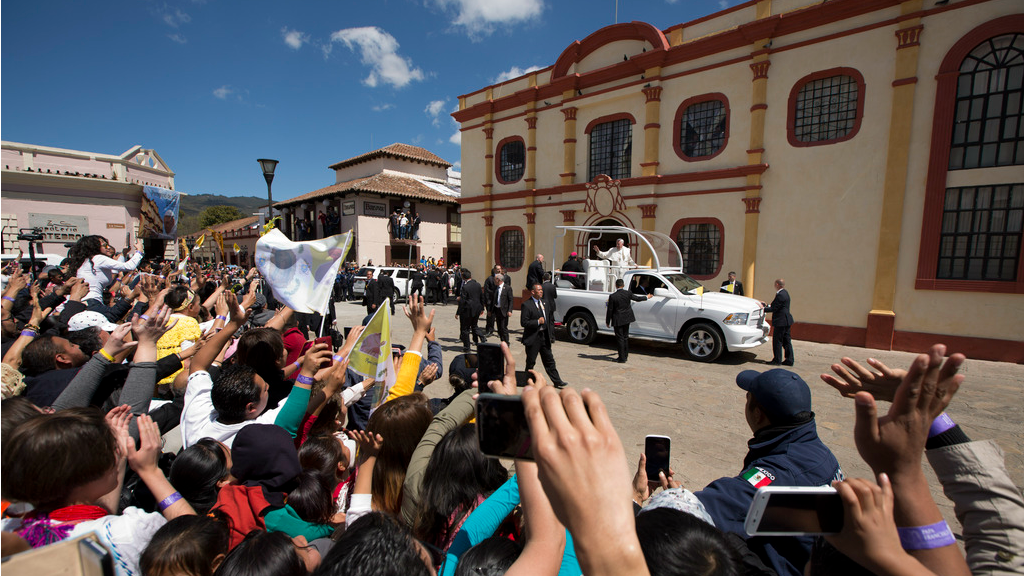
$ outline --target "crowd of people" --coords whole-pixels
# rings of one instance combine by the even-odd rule
[[[71,249],[65,269],[49,270],[33,282],[14,268],[3,294],[2,480],[2,555],[43,553],[52,545],[90,535],[106,548],[118,575],[297,575],[555,574],[573,575],[1020,574],[1024,567],[1024,503],[993,441],[971,441],[944,411],[964,379],[962,357],[936,344],[905,370],[843,358],[823,380],[854,401],[854,443],[876,478],[850,480],[818,435],[807,383],[785,368],[741,372],[735,379],[748,398],[735,417],[745,419],[753,435],[739,473],[692,492],[679,486],[670,468],[648,478],[643,454],[631,479],[625,451],[600,396],[585,386],[600,374],[582,375],[575,388],[558,389],[532,369],[528,387],[517,388],[516,364],[499,321],[506,372],[501,379],[477,383],[473,353],[444,359],[430,309],[422,295],[412,293],[402,311],[413,329],[410,341],[391,345],[396,378],[389,387],[349,368],[349,354],[364,328],[358,325],[330,343],[316,339],[297,313],[275,301],[256,271],[193,267],[180,271],[131,253],[116,259],[104,238],[87,236]],[[748,536],[742,525],[753,496],[764,486],[835,486],[842,500],[842,530],[831,535]],[[479,452],[473,398],[480,391],[521,397],[535,460],[515,460],[511,469]],[[966,557],[944,521],[921,466],[925,456],[955,507]],[[474,317],[502,315],[512,279],[496,268],[487,303]],[[454,394],[429,400],[422,390],[446,375]],[[543,318],[543,296],[538,289],[536,307]]]

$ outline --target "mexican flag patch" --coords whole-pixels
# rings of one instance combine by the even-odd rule
[[[753,486],[756,488],[767,486],[774,481],[774,477],[771,473],[764,469],[759,467],[753,467],[742,474],[742,478],[748,481]]]

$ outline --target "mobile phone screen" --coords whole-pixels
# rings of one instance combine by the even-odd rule
[[[839,533],[843,525],[843,507],[838,493],[824,494],[791,492],[771,493],[756,532],[820,534],[827,533]]]
[[[500,457],[533,460],[532,441],[521,397],[484,393],[478,396],[476,407],[476,424],[480,447],[483,454],[490,457]]]
[[[492,380],[501,380],[504,375],[504,357],[499,344],[479,344],[477,348],[477,355],[478,359],[477,370],[477,381],[482,389],[486,389],[486,383]]]
[[[649,481],[655,482],[658,481],[660,471],[664,471],[667,476],[669,472],[670,448],[671,441],[669,437],[649,435],[645,439],[646,472]]]
[[[524,387],[530,384],[528,381],[532,378],[532,374],[526,371],[515,371],[516,383],[517,387]]]

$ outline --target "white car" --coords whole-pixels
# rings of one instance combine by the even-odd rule
[[[389,276],[394,280],[395,290],[391,300],[396,302],[407,298],[411,289],[411,269],[403,267],[385,267],[372,266],[360,268],[356,273],[353,283],[353,294],[361,298],[365,290],[366,278],[367,271],[374,270],[374,279],[378,279],[383,275]]]
[[[623,279],[627,288],[636,293],[642,283],[653,297],[645,301],[632,303],[636,321],[630,325],[630,338],[681,343],[689,359],[711,363],[724,352],[753,348],[767,342],[769,330],[760,303],[754,299],[725,293],[705,292],[699,282],[681,272],[638,269],[625,272]],[[614,328],[605,325],[608,298],[611,292],[573,288],[568,280],[557,280],[558,293],[555,321],[563,324],[571,341],[588,345],[598,333],[614,334]]]

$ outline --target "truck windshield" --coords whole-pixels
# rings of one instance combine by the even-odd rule
[[[702,286],[702,285],[697,281],[683,273],[669,273],[667,274],[663,274],[664,278],[670,282],[675,288],[684,293],[694,290]]]

